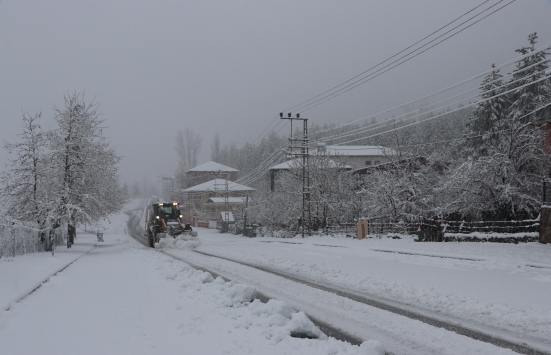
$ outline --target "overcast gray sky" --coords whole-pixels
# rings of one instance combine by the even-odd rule
[[[0,4],[0,141],[16,141],[15,134],[21,131],[21,112],[43,112],[43,127],[53,127],[51,105],[62,105],[66,92],[84,91],[89,101],[95,96],[108,127],[107,132],[118,153],[124,157],[120,167],[121,180],[130,182],[173,173],[176,166],[175,142],[176,130],[188,127],[201,134],[203,142],[202,162],[209,160],[211,140],[217,131],[223,142],[252,142],[282,110],[318,94],[384,60],[479,4],[483,0],[428,0],[328,1],[324,0],[252,1],[108,0],[81,1],[69,0],[2,0]],[[518,0],[509,6],[447,41],[403,65],[352,91],[307,112],[311,122],[343,122],[362,117],[422,96],[487,70],[492,63],[499,64],[516,57],[515,49],[527,45],[528,33],[539,32],[539,45],[551,43],[551,2],[547,0]],[[4,163],[9,155],[0,148],[0,161]]]

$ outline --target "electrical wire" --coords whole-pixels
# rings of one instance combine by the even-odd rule
[[[440,31],[445,28],[449,26],[470,13],[477,9],[489,1],[489,0],[484,1],[484,2],[468,11],[455,19],[414,43],[381,62],[369,68],[349,79],[311,98],[289,108],[283,111],[288,111],[304,105],[336,89],[341,87],[346,84],[362,76],[372,70],[385,63],[406,51],[427,39]]]
[[[364,78],[353,81],[369,71],[377,67],[393,58],[423,41],[434,34],[465,16],[481,6],[487,1],[470,10],[470,11],[436,31],[379,64],[346,81],[327,91],[291,108],[297,108],[303,112],[322,104],[355,88],[410,60],[448,39],[460,33],[509,5],[517,0],[513,0],[483,17],[436,43],[422,51],[400,62],[400,60],[405,58],[421,49],[472,20],[502,2],[502,0],[489,7],[449,30],[420,47],[390,63]],[[252,144],[254,144],[273,123],[275,119],[265,128]],[[328,95],[323,95],[350,82],[353,82]],[[463,93],[439,102],[437,104],[450,100],[466,93]],[[268,134],[277,128],[278,122],[268,133]],[[386,68],[389,68],[374,76],[373,75]],[[367,136],[353,141],[369,138]],[[529,53],[531,56],[535,53]],[[318,99],[312,102],[316,97]],[[285,124],[278,132],[285,126]]]
[[[476,105],[505,95],[509,93],[517,90],[551,78],[551,74],[537,80],[518,87],[514,88],[493,96],[470,104],[466,106],[462,107],[430,117],[399,127],[396,127],[392,129],[367,136],[336,144],[337,145],[342,145],[374,137],[393,132],[432,120],[436,119],[441,117],[458,111],[462,109]]]
[[[483,134],[468,136],[447,140],[434,142],[422,143],[403,145],[400,146],[400,148],[404,148],[420,146],[449,143],[453,142],[466,140],[483,137],[489,134],[500,133],[504,133],[508,129],[503,129],[498,131],[485,133]],[[551,101],[549,103],[538,108],[518,118],[520,120],[548,107],[551,106]],[[347,150],[346,148],[341,150]]]
[[[327,132],[341,128],[364,120],[376,118],[378,116],[416,103],[425,100],[442,93],[460,86],[477,79],[494,71],[500,70],[528,57],[551,48],[551,43],[550,43],[534,51],[518,57],[499,66],[498,66],[467,79],[437,91],[422,97],[380,112],[354,120],[323,130],[317,131],[317,134]],[[538,62],[538,64],[549,60],[549,59]],[[506,77],[511,74],[507,74],[503,76]],[[474,89],[480,88],[478,87]]]
[[[302,107],[299,107],[299,113],[302,113],[320,105],[360,86],[401,65],[416,57],[443,42],[451,38],[469,28],[516,1],[517,0],[511,0],[510,2],[464,28],[453,34],[437,42],[433,45],[410,57],[392,66],[391,65],[424,47],[425,45],[407,55],[402,57],[371,74],[367,78],[359,79],[331,94],[326,95],[311,103]],[[376,75],[372,76],[374,74],[389,66],[391,67]],[[479,16],[477,15],[473,17]]]
[[[281,154],[275,156],[272,160],[266,161],[258,167],[260,167],[260,168],[256,174],[252,176],[251,176],[245,180],[242,180],[243,183],[249,184],[253,182],[258,180],[261,176],[264,176],[266,172],[275,162],[281,158]]]
[[[402,117],[410,115],[412,112],[419,111],[440,103],[462,96],[467,93],[481,89],[479,88],[474,88],[467,91],[423,108],[391,118],[382,121],[371,125],[350,130],[336,135],[319,138],[321,140],[326,141],[324,140],[343,138],[358,134],[375,130],[391,122],[395,122]],[[433,108],[436,109],[441,110],[448,107],[458,105],[465,101],[475,98],[480,96],[500,89],[509,87],[510,85],[526,79],[526,76],[513,81],[505,82],[501,85],[460,100],[441,107]],[[419,113],[409,117],[407,119],[413,119],[427,114],[428,113],[419,112]],[[545,75],[546,69],[533,73],[530,76],[541,74]],[[549,61],[547,58],[531,66],[530,67]],[[502,78],[498,79],[493,81],[493,82],[501,80]],[[502,77],[504,78],[509,75]]]
[[[248,179],[251,176],[255,174],[257,174],[255,173],[262,168],[260,167],[268,161],[272,161],[274,158],[275,157],[279,157],[282,151],[281,147],[280,149],[275,150],[266,160],[251,171],[246,175],[237,179],[236,182],[244,181]]]
[[[292,109],[306,107],[308,106],[310,102],[323,96],[322,100],[325,96],[324,95],[335,90],[352,81],[362,76],[372,70],[378,67],[399,55],[420,43],[427,39],[461,19],[474,11],[489,1],[487,0],[482,3],[471,9],[457,18],[436,30],[431,33],[420,40],[400,51],[388,58],[374,66],[351,78],[318,95],[282,111],[280,112],[286,112]],[[255,139],[252,144],[256,143],[262,136],[267,129],[272,126],[275,121],[279,119],[279,117],[275,117],[269,124]],[[474,16],[465,21],[458,26],[460,26],[487,11],[493,7],[505,0],[500,0],[500,1],[478,13]],[[357,82],[358,81],[354,81],[354,82],[338,90],[337,92],[341,90],[345,89]],[[274,127],[263,136],[265,136],[273,131],[276,128]],[[457,26],[443,34],[444,35],[457,28]],[[418,49],[422,48],[433,41],[431,41]],[[504,7],[515,1],[516,0],[512,0],[509,4],[505,5]],[[315,107],[315,106],[307,108],[309,109]],[[440,38],[442,35],[436,38],[436,39]],[[318,102],[319,100],[313,101]],[[480,20],[476,22],[475,23],[479,22]],[[401,57],[399,60],[404,57]],[[441,43],[442,41],[437,43]],[[318,103],[320,104],[324,102]]]

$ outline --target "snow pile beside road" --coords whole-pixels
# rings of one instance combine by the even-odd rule
[[[170,249],[186,249],[190,250],[195,249],[200,245],[200,241],[196,237],[192,237],[188,235],[180,235],[173,238],[169,236],[160,239],[159,243],[154,244],[157,250]]]
[[[315,326],[313,322],[306,316],[304,312],[296,312],[284,302],[271,299],[266,304],[257,299],[248,305],[249,316],[255,326],[263,327],[268,330],[264,334],[269,339],[273,338],[279,341],[282,336],[290,336],[302,338],[327,339],[327,336],[321,332],[319,328]]]
[[[252,332],[269,342],[267,345],[288,348],[290,342],[300,341],[309,343],[298,345],[293,342],[291,353],[300,353],[300,348],[307,347],[308,353],[385,355],[385,349],[381,342],[373,340],[365,342],[360,346],[356,346],[328,337],[308,318],[304,312],[297,312],[284,302],[276,300],[269,300],[266,304],[255,298],[256,292],[254,287],[232,281],[226,281],[220,277],[215,278],[208,272],[197,270],[186,264],[169,259],[161,259],[161,254],[152,254],[150,260],[154,262],[159,273],[170,282],[175,282],[180,285],[182,299],[197,300],[204,304],[214,303],[224,317],[233,323],[233,328],[227,331],[237,337],[246,336],[241,332]]]

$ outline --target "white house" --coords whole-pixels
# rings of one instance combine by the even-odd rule
[[[231,181],[227,180],[227,188],[225,179],[214,179],[188,188],[181,191],[184,203],[184,215],[191,215],[195,213],[207,213],[213,211],[212,207],[220,201],[218,198],[223,198],[227,196],[232,202],[232,204],[243,204],[247,197],[251,195],[256,189]],[[207,203],[210,198],[211,202]]]
[[[274,191],[275,187],[276,176],[279,172],[300,169],[303,167],[302,158],[296,158],[281,163],[273,166],[269,168],[269,175],[271,190]],[[332,159],[321,159],[323,164],[319,164],[321,163],[320,159],[313,159],[317,161],[317,166],[323,168],[328,169],[347,170],[351,170],[352,166],[346,164],[340,161]],[[316,162],[312,162],[312,160],[308,160],[310,164],[316,164]]]
[[[389,162],[391,157],[396,153],[393,149],[380,146],[349,146],[327,145],[318,142],[318,147],[310,154],[315,155],[324,155],[332,159],[343,163],[350,166],[354,169],[383,164]]]

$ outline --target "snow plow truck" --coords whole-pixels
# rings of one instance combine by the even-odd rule
[[[158,243],[160,239],[169,236],[174,238],[179,235],[186,234],[196,237],[198,232],[193,231],[189,224],[182,224],[181,220],[182,216],[180,210],[178,202],[156,202],[148,205],[146,216],[146,224],[145,229],[149,247],[155,247],[155,243]]]

